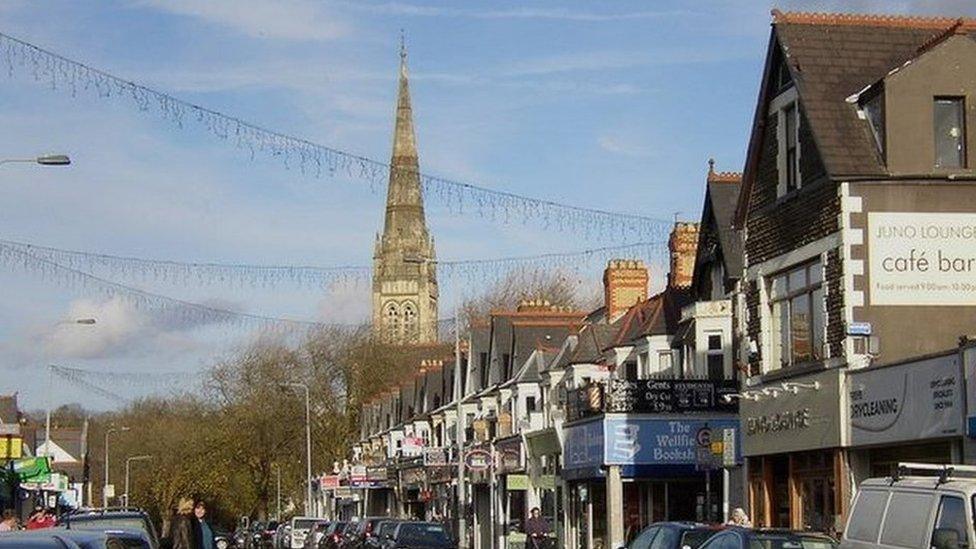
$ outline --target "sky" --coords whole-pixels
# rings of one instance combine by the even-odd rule
[[[390,154],[400,32],[405,35],[422,172],[476,185],[581,206],[664,219],[698,220],[709,157],[719,170],[741,171],[769,33],[770,3],[764,0],[567,2],[560,1],[358,0],[123,0],[113,1],[3,0],[0,4],[0,32],[187,101],[323,145],[386,162]],[[316,178],[260,154],[256,156],[191,124],[178,125],[121,99],[54,88],[21,68],[0,72],[0,158],[21,158],[49,152],[70,154],[73,164],[63,168],[18,164],[0,165],[0,239],[83,251],[180,261],[299,265],[369,265],[376,232],[381,229],[385,189],[346,175]],[[126,397],[191,386],[194,376],[255,336],[260,327],[160,312],[152,298],[138,304],[69,277],[22,267],[22,262],[0,255],[0,393],[18,392],[27,410],[74,401],[99,410],[117,405],[80,384],[47,374],[48,363],[85,370],[88,383]],[[252,314],[339,323],[361,322],[370,312],[368,283],[319,288],[296,285],[175,280],[106,268],[93,274],[162,295]],[[501,223],[430,200],[426,210],[440,259],[475,259],[559,252],[631,243],[617,237],[556,231],[536,223]],[[776,4],[785,10],[976,15],[969,0],[892,1],[858,0],[822,2],[796,0]],[[478,280],[444,280],[441,317],[449,316],[453,296],[477,293]],[[575,273],[582,287],[593,289],[603,256]],[[72,324],[72,318],[97,318],[96,325]],[[10,61],[0,51],[0,68]]]

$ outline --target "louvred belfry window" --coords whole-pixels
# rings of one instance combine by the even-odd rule
[[[410,302],[406,302],[403,307],[404,340],[411,343],[418,341],[419,337],[419,331],[417,314],[415,306]]]
[[[396,303],[391,302],[387,304],[385,311],[386,321],[386,336],[391,341],[395,341],[399,338],[400,330],[400,312]]]

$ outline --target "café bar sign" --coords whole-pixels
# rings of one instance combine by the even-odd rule
[[[958,306],[976,305],[976,213],[870,212],[868,216],[869,284],[870,305],[888,306],[893,305]]]

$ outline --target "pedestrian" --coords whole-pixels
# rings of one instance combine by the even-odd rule
[[[192,499],[184,497],[179,500],[171,528],[172,549],[197,549],[200,547],[197,539],[195,535],[194,516],[194,503]]]
[[[0,532],[6,532],[13,531],[17,529],[17,519],[15,511],[11,509],[8,509],[3,511],[2,519],[0,522]]]
[[[545,519],[541,517],[541,510],[537,507],[533,507],[530,512],[530,516],[526,523],[524,530],[526,535],[526,549],[542,549],[548,546],[548,535],[550,531],[549,525]]]
[[[214,534],[212,528],[205,519],[206,511],[206,505],[202,500],[198,500],[194,507],[194,533],[197,540],[197,547],[200,549],[215,549]]]
[[[751,528],[751,523],[748,516],[742,507],[738,507],[733,510],[727,523],[725,524],[747,528]]]

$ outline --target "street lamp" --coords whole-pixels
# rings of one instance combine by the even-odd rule
[[[108,494],[107,489],[109,485],[109,465],[110,461],[109,456],[109,435],[115,432],[126,432],[130,430],[130,427],[122,426],[124,427],[117,428],[113,427],[108,429],[105,434],[104,472],[103,489],[103,507],[108,508]]]
[[[49,365],[48,401],[47,405],[45,425],[45,450],[44,455],[51,455],[50,451],[51,431],[51,415],[53,403],[53,380],[55,365]],[[95,318],[82,318],[71,321],[62,321],[57,323],[58,325],[65,324],[93,325],[97,322]]]
[[[310,392],[307,384],[298,382],[280,383],[280,387],[289,387],[303,390],[305,398],[305,418],[306,440],[306,491],[305,512],[306,516],[310,516],[312,500],[312,489],[311,484],[312,480],[311,449],[310,416]]]
[[[64,166],[72,164],[69,156],[61,154],[52,154],[50,155],[43,155],[32,158],[26,158],[4,159],[0,160],[0,165],[12,163],[34,163],[45,166]]]
[[[154,456],[148,455],[139,455],[135,456],[127,457],[125,464],[125,480],[124,503],[127,508],[130,504],[130,466],[132,462],[139,461],[150,460]]]
[[[273,463],[272,466],[276,472],[276,521],[280,522],[281,518],[281,471],[280,467],[277,463]]]

